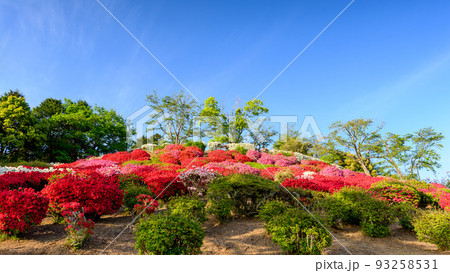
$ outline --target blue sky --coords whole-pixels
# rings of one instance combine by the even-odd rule
[[[305,115],[313,115],[324,133],[333,121],[367,117],[386,123],[385,131],[404,133],[431,126],[445,135],[441,174],[450,168],[450,115],[450,76],[450,1],[371,1],[357,0],[260,97],[273,115],[298,115],[301,121]],[[255,97],[350,1],[337,0],[327,1],[143,1],[103,0],[103,4],[201,101],[213,95],[229,108],[238,100],[244,102]],[[0,92],[16,88],[24,93],[31,106],[36,106],[46,97],[84,99],[91,103],[115,109],[126,116],[145,105],[145,96],[155,90],[164,96],[183,89],[95,0],[65,1],[0,1]]]

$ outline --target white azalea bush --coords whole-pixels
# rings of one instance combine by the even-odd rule
[[[253,144],[249,143],[230,143],[226,145],[226,146],[228,150],[235,150],[239,147],[244,149],[248,151],[249,150],[255,150],[255,146]]]
[[[4,167],[0,167],[0,175],[5,173],[12,172],[42,172],[47,173],[56,171],[57,170],[52,167],[48,168],[44,168],[44,169],[32,167],[32,168],[23,166],[13,167],[6,166]]]
[[[215,142],[211,141],[213,142],[209,142],[207,145],[210,151],[212,151],[217,150],[222,148],[222,143],[220,142]]]

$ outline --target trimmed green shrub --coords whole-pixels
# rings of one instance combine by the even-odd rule
[[[154,194],[147,188],[149,187],[132,185],[126,188],[124,194],[123,205],[130,211],[132,211],[137,204],[139,203],[137,197],[138,196],[142,194],[144,194],[154,196]]]
[[[368,195],[366,191],[362,189],[356,188],[343,188],[332,196],[344,204],[342,205],[348,208],[342,217],[342,221],[346,224],[354,224],[359,225],[361,221],[361,214],[358,208],[359,204],[364,201],[368,199],[372,199],[372,197]]]
[[[342,227],[344,223],[354,223],[359,217],[354,214],[357,214],[353,211],[352,207],[347,204],[342,200],[334,197],[328,197],[320,200],[320,205],[324,218],[328,225],[337,228]]]
[[[425,213],[414,220],[413,225],[417,235],[419,241],[423,241],[431,243],[436,244],[440,250],[448,250],[450,247],[450,213],[443,211],[431,211],[430,213]]]
[[[232,216],[233,201],[229,198],[219,198],[209,203],[209,206],[207,210],[210,214],[214,215],[221,223],[227,222]]]
[[[184,196],[175,197],[170,200],[168,204],[168,210],[171,215],[178,216],[183,216],[188,218],[193,219],[201,223],[205,222],[207,220],[206,213],[205,204],[201,199]]]
[[[402,204],[398,204],[393,207],[393,211],[395,211],[395,215],[396,215],[402,228],[406,229],[407,230],[412,231],[414,230],[413,221],[418,215],[419,214],[419,210],[413,205],[409,203],[400,203]]]
[[[368,193],[362,189],[352,188],[344,188],[340,191],[332,196],[339,200],[349,209],[347,210],[342,208],[342,203],[339,209],[343,210],[342,222],[349,224],[359,224],[361,227],[364,234],[371,237],[385,237],[390,235],[389,225],[393,223],[396,218],[395,213],[389,205],[385,202],[374,198]]]
[[[277,200],[276,201],[274,200],[275,201],[270,201],[266,203],[261,207],[257,216],[265,222],[269,222],[272,218],[276,216],[284,213],[287,211],[288,207],[285,203]]]
[[[173,215],[153,215],[140,221],[135,232],[135,248],[139,250],[139,254],[164,255],[193,255],[201,253],[200,247],[201,248],[205,234],[199,222],[185,217]]]
[[[266,229],[272,237],[273,241],[277,243],[285,253],[290,254],[317,255],[321,254],[323,248],[331,246],[332,239],[329,233],[310,215],[307,212],[295,209],[289,209],[284,213],[273,217],[266,225]]]
[[[390,235],[390,230],[389,226],[395,221],[396,217],[390,206],[386,203],[380,200],[377,200],[372,198],[358,204],[359,208],[357,208],[361,214],[361,223],[360,223],[363,233],[371,237],[386,237]]]
[[[213,181],[208,190],[208,198],[213,208],[226,208],[231,203],[233,214],[240,215],[251,216],[257,214],[261,206],[267,201],[272,199],[279,190],[278,183],[258,176],[243,174],[233,174],[233,175],[222,177]]]

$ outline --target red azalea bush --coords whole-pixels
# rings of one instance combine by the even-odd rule
[[[38,172],[9,172],[4,174],[0,175],[0,191],[5,190],[23,188],[32,188],[39,191],[48,183],[48,179],[51,173]]]
[[[184,150],[186,148],[182,145],[176,144],[168,144],[170,145],[166,145],[162,150],[162,152],[175,151],[180,151],[180,152]]]
[[[193,169],[204,166],[205,165],[210,162],[208,158],[200,157],[199,158],[191,159],[186,159],[182,161],[181,162],[181,166],[188,169]]]
[[[374,177],[368,176],[362,173],[354,173],[356,174],[352,176],[344,177],[343,180],[344,180],[346,185],[349,186],[357,187],[365,189],[370,189],[370,188],[374,183],[379,182],[386,179],[385,177]]]
[[[169,197],[179,194],[182,194],[186,192],[186,188],[180,181],[178,177],[179,173],[177,171],[167,170],[157,170],[147,173],[143,180],[148,186],[150,190],[153,194],[159,198],[166,199]]]
[[[113,161],[121,164],[127,161],[134,160],[138,161],[142,161],[149,160],[151,156],[146,152],[140,149],[136,149],[131,152],[123,151],[110,154],[103,155],[102,159],[105,160]]]
[[[180,154],[179,159],[181,162],[187,159],[192,159],[203,156],[203,151],[197,147],[195,146],[188,146],[190,147],[186,147]]]
[[[222,162],[228,160],[233,159],[231,155],[223,150],[216,150],[209,152],[208,157],[208,158],[210,161],[211,162]]]
[[[105,160],[113,161],[121,164],[127,161],[131,160],[131,154],[126,151],[122,151],[120,152],[113,153],[111,154],[107,154],[103,155],[102,159]]]
[[[226,153],[230,155],[234,160],[236,158],[234,157],[238,154],[240,154],[238,151],[234,150],[227,150]]]
[[[312,180],[299,178],[301,179],[286,179],[282,184],[282,186],[286,187],[295,188],[299,188],[317,191],[324,192],[328,192],[328,188],[326,186],[319,183],[313,182]]]
[[[157,201],[153,199],[151,195],[142,194],[137,196],[138,202],[139,203],[134,206],[133,213],[137,215],[138,215],[142,213],[148,215],[152,214],[157,208],[159,205]]]
[[[15,235],[25,232],[31,225],[40,224],[42,220],[46,215],[48,209],[49,201],[47,198],[29,188],[30,189],[8,190],[0,191],[0,230],[8,234]]]
[[[65,229],[67,234],[68,245],[78,250],[88,238],[93,234],[94,223],[92,220],[85,218],[84,210],[79,203],[75,202],[65,203],[62,207],[62,215],[68,225]]]
[[[139,149],[135,149],[130,153],[131,159],[132,160],[143,161],[150,160],[151,157],[149,153],[143,150]]]
[[[281,170],[281,168],[277,167],[267,167],[269,168],[261,169],[260,174],[262,177],[267,179],[274,180],[274,176],[277,172]]]
[[[70,174],[56,180],[48,185],[43,189],[42,193],[49,198],[51,211],[56,215],[60,215],[62,207],[65,203],[75,202],[79,203],[85,210],[86,215],[89,218],[94,219],[102,215],[114,213],[120,208],[123,198],[123,192],[119,187],[119,183],[116,177],[106,177],[96,173],[90,173],[92,174],[82,176]]]
[[[170,151],[163,153],[162,152],[159,156],[159,160],[164,163],[173,164],[179,164],[180,155],[180,151],[176,150],[172,150],[174,151]]]
[[[409,203],[417,207],[418,207],[420,200],[420,196],[418,191],[404,183],[400,182],[392,181],[394,182],[386,181],[382,181],[372,185],[369,192],[373,194],[375,198],[385,201],[392,204],[395,203]]]
[[[319,168],[319,170],[328,166],[329,166],[328,164],[322,161],[306,160],[301,160],[301,164],[304,165],[314,166],[318,168]]]
[[[338,177],[327,177],[319,175],[315,175],[313,178],[309,179],[306,178],[288,179],[281,184],[286,187],[299,188],[332,193],[336,192],[346,186],[344,180]]]
[[[445,210],[450,211],[450,193],[448,192],[443,192],[445,193],[441,194],[439,202],[440,207]]]
[[[235,160],[241,163],[252,162],[252,159],[245,155],[240,154],[239,152],[238,154],[236,154],[234,158],[237,159]]]

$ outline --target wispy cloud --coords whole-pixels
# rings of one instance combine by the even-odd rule
[[[450,51],[440,55],[423,66],[411,71],[394,82],[386,84],[372,91],[367,92],[351,101],[353,109],[351,114],[358,113],[372,113],[376,112],[378,116],[383,116],[387,114],[399,104],[402,103],[402,98],[413,95],[414,92],[418,92],[418,90],[414,89],[416,85],[430,80],[441,69],[450,63]],[[348,104],[340,110],[348,109]]]

